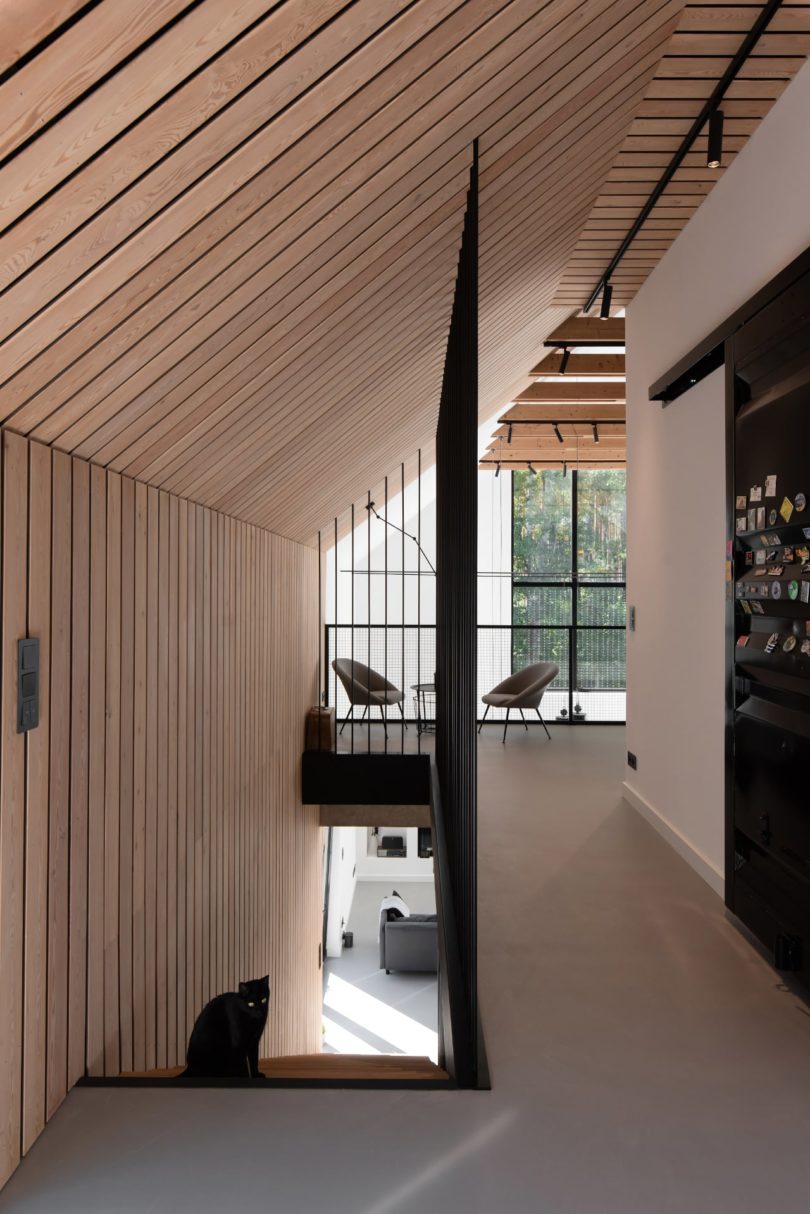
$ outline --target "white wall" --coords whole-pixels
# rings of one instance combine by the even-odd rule
[[[326,957],[341,957],[343,949],[343,931],[348,923],[356,886],[356,864],[357,858],[356,829],[352,827],[335,827],[333,831],[332,842],[326,946]]]
[[[511,624],[512,597],[511,580],[512,548],[511,543],[512,472],[503,472],[497,477],[491,472],[478,472],[478,623],[482,625]],[[495,421],[488,427],[491,434]]]
[[[405,836],[407,853],[405,858],[393,857],[378,857],[375,852],[369,853],[366,827],[357,828],[357,881],[377,881],[385,884],[400,882],[433,883],[433,859],[420,858],[418,854],[418,827],[405,828],[380,828],[378,838],[389,834]]]
[[[717,890],[722,892],[723,845],[725,462],[723,371],[718,371],[666,409],[648,400],[648,386],[810,244],[810,65],[805,65],[645,284],[627,312],[628,467],[628,602],[637,608],[637,632],[628,634],[628,748],[638,756],[638,770],[626,772],[626,794]]]

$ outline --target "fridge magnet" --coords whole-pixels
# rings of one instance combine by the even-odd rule
[[[756,528],[761,531],[766,525],[766,514],[765,507],[756,507]]]
[[[801,601],[806,604],[810,602],[810,581],[802,580],[801,584],[800,595]]]
[[[774,578],[778,578],[782,576],[783,572],[783,566],[779,565],[775,565],[767,568],[767,576]]]
[[[754,562],[754,551],[750,549],[745,551],[744,558],[744,563],[746,567],[753,566]]]
[[[786,564],[792,564],[794,561],[794,551],[792,547],[787,546],[783,548],[782,557],[782,561]]]
[[[772,653],[779,641],[779,633],[774,633],[769,636],[765,646],[765,653]]]
[[[738,647],[743,647],[747,645],[749,640],[749,635],[745,634],[738,637],[736,643]]]
[[[803,534],[804,538],[810,540],[810,528],[803,528]]]
[[[808,636],[810,636],[810,619],[809,619],[805,621],[805,631]]]
[[[779,513],[787,524],[788,523],[794,511],[794,507],[792,502],[789,498],[785,497],[780,507]]]
[[[745,510],[747,507],[747,499],[745,495],[738,495],[736,498],[736,510]]]
[[[765,497],[767,498],[776,496],[777,475],[771,475],[766,477],[765,484]]]
[[[746,516],[737,516],[736,521],[736,534],[744,534],[746,530],[747,520]]]
[[[747,527],[749,531],[754,531],[756,528],[756,508],[752,507],[747,512]]]
[[[771,584],[770,596],[772,600],[777,600],[781,598],[781,583],[778,581],[773,581]]]
[[[750,488],[749,499],[752,502],[758,502],[762,500],[762,486],[754,486]]]
[[[773,508],[769,511],[768,518],[768,525],[772,526],[776,525],[778,518],[778,514],[775,508]]]
[[[758,566],[765,566],[767,554],[764,549],[759,549],[754,552],[755,564]]]
[[[779,535],[775,533],[771,533],[769,536],[769,541],[772,545],[779,546],[781,545],[781,539]]]
[[[735,592],[736,598],[741,599],[745,592],[745,585],[741,582],[737,582],[735,588]]]
[[[746,600],[742,600],[741,604],[744,614],[751,615],[751,604]]]
[[[807,574],[805,573],[810,573],[810,562],[803,562],[801,568],[801,572]]]
[[[805,546],[801,546],[795,549],[795,559],[800,562],[805,562],[810,561],[810,549]]]
[[[782,647],[784,652],[791,652],[796,646],[797,641],[795,636],[791,635],[786,638],[786,639]]]
[[[799,584],[797,580],[794,579],[789,582],[788,589],[788,594],[790,599],[795,601],[799,594]]]
[[[764,608],[762,604],[758,601],[753,601],[751,604],[751,608],[753,612],[759,615],[764,615]]]
[[[760,597],[765,598],[769,597],[769,583],[762,583],[759,589],[759,593]]]
[[[767,546],[770,542],[769,538],[766,534],[760,537],[760,541],[763,546]]]
[[[805,639],[802,643],[800,650],[802,654],[806,656],[810,656],[810,639]]]
[[[800,513],[805,510],[807,502],[806,496],[802,493],[797,493],[794,499],[794,506],[796,511]]]

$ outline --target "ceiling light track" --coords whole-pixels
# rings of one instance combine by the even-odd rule
[[[775,14],[781,5],[782,0],[768,0],[761,12],[683,140],[600,279],[591,293],[583,309],[586,314],[590,311],[599,295],[609,287],[611,277],[674,176],[697,137],[718,108],[727,90],[750,55]],[[601,313],[604,317],[604,294]]]

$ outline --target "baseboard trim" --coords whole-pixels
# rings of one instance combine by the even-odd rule
[[[622,781],[622,793],[624,798],[703,879],[722,900],[725,894],[725,886],[723,874],[700,852],[673,827],[652,805],[625,781]]]

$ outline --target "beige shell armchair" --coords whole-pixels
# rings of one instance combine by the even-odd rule
[[[480,732],[490,707],[506,708],[506,717],[502,742],[505,742],[511,709],[519,709],[525,728],[528,730],[523,713],[524,709],[535,709],[549,740],[551,736],[540,711],[540,703],[547,686],[559,675],[559,666],[551,662],[540,662],[528,666],[521,671],[504,680],[481,698],[487,707],[479,728]]]
[[[334,660],[331,665],[344,688],[351,706],[350,716],[344,719],[340,731],[341,735],[345,725],[353,714],[355,705],[362,705],[364,710],[361,722],[370,708],[375,706],[379,708],[387,737],[386,707],[397,704],[404,719],[403,705],[404,693],[374,670],[355,660],[343,658]]]

